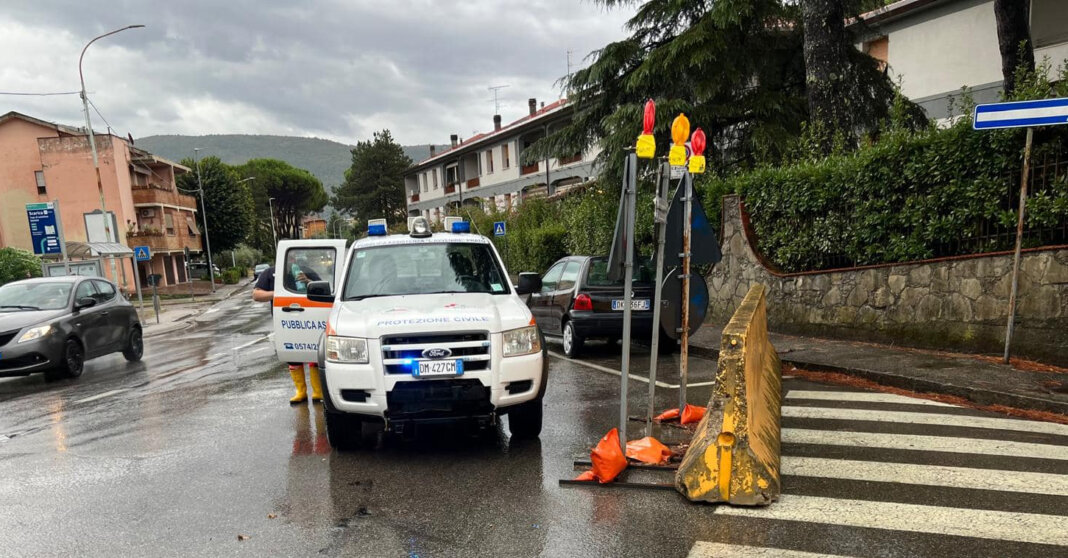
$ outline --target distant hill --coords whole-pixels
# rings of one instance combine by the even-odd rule
[[[177,161],[192,156],[194,147],[200,148],[200,156],[217,156],[228,164],[242,164],[252,158],[271,158],[278,159],[307,170],[317,177],[330,191],[344,180],[344,173],[351,165],[351,146],[325,139],[266,135],[205,135],[201,136],[157,135],[135,139],[136,146],[165,158]],[[415,163],[429,157],[429,145],[402,146],[406,153]]]

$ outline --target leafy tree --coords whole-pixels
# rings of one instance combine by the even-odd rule
[[[1005,96],[1011,96],[1016,86],[1017,71],[1021,69],[1025,71],[1033,71],[1035,67],[1035,61],[1032,42],[1030,37],[1029,16],[1030,0],[994,0],[994,8],[1002,66]]]
[[[38,277],[42,275],[42,260],[31,252],[11,247],[0,248],[0,285],[13,281],[30,277]]]
[[[181,164],[194,170],[176,177],[177,187],[185,193],[196,197],[201,215],[206,215],[208,231],[213,250],[218,251],[230,250],[245,240],[253,225],[253,206],[251,194],[246,182],[240,182],[237,174],[232,167],[224,163],[217,156],[209,156],[199,161],[199,170],[203,188],[203,206],[198,192],[197,163],[191,158],[182,159]]]
[[[682,0],[668,2],[643,1],[627,24],[630,36],[592,53],[590,66],[574,73],[565,85],[577,111],[571,124],[522,153],[524,161],[571,153],[599,141],[606,173],[613,183],[621,174],[621,152],[632,144],[641,128],[642,105],[647,98],[656,99],[658,116],[655,131],[660,154],[667,150],[671,120],[680,112],[686,113],[694,127],[701,126],[709,138],[711,169],[745,168],[760,162],[775,162],[792,149],[809,115],[801,5],[785,0]],[[885,74],[865,72],[864,77],[872,79],[854,89],[862,94],[856,101],[864,124],[873,125],[892,103],[893,89]],[[866,55],[851,49],[848,56],[853,62],[864,61],[873,72],[877,65]],[[599,0],[606,8],[631,3],[624,0]],[[849,37],[843,33],[832,40],[848,42]],[[853,13],[861,4],[856,4],[848,12]]]
[[[254,228],[249,240],[251,245],[262,250],[266,254],[274,254],[275,249],[271,227],[272,217],[270,210],[274,212],[273,219],[278,239],[297,238],[301,219],[310,214],[322,210],[328,202],[328,196],[321,182],[306,170],[294,167],[286,162],[275,159],[253,159],[238,168],[241,175],[255,178],[250,182],[257,217],[261,225]]]
[[[374,133],[373,140],[359,142],[352,150],[352,164],[345,174],[345,181],[336,190],[331,204],[340,211],[354,216],[360,228],[368,219],[385,217],[390,224],[406,218],[406,204],[403,173],[413,162],[393,139],[389,130]]]

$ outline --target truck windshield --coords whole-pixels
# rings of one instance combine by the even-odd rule
[[[506,294],[510,292],[508,281],[489,245],[473,243],[427,243],[421,244],[379,246],[356,250],[351,258],[342,296],[342,300],[357,300],[368,297],[450,293],[475,293]]]

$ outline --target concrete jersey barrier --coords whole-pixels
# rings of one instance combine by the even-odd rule
[[[708,408],[681,463],[676,476],[676,488],[691,501],[720,502],[741,505],[767,505],[778,498],[781,489],[780,476],[781,364],[775,349],[768,340],[766,297],[767,287],[758,284],[752,286],[723,332],[715,384]]]

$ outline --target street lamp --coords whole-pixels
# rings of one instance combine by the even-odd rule
[[[208,269],[212,292],[215,292],[215,288],[213,266],[210,244],[210,236],[206,219],[206,202],[204,198],[198,155],[199,148],[194,148],[194,157],[197,174],[198,188],[201,200],[201,205],[203,210],[202,215],[208,263]]]
[[[124,27],[95,37],[87,43],[81,52],[78,65],[79,71],[79,77],[81,85],[80,94],[83,104],[87,131],[92,154],[105,231],[107,242],[118,242],[117,235],[112,237],[111,225],[107,217],[105,201],[94,134],[92,129],[82,66],[84,55],[89,46],[99,39],[130,29],[143,28],[145,25],[138,24]],[[113,280],[117,280],[116,267],[113,255],[109,260]]]
[[[275,228],[273,209],[273,205],[272,202],[274,198],[270,196],[268,199],[269,205],[271,226],[272,230],[272,234],[274,243],[277,250],[277,242],[278,244]]]
[[[352,218],[343,218],[339,216],[335,223],[334,227],[335,237],[341,238],[340,234],[338,230],[338,225],[344,223],[351,223]]]

